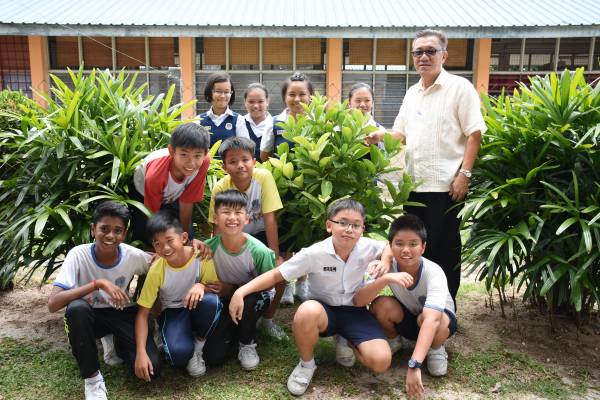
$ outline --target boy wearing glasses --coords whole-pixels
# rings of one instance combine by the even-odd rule
[[[279,267],[263,274],[237,289],[231,299],[229,310],[234,323],[240,321],[244,311],[244,298],[249,295],[273,287],[283,281],[289,281],[308,274],[309,299],[299,306],[293,321],[293,332],[300,357],[300,361],[289,376],[287,388],[294,395],[301,395],[307,390],[316,368],[313,353],[319,337],[338,335],[346,339],[353,347],[337,345],[336,360],[345,366],[352,366],[356,356],[363,365],[378,373],[388,369],[391,361],[391,351],[383,332],[373,315],[364,307],[358,307],[353,304],[354,293],[362,286],[369,262],[380,257],[384,260],[373,274],[387,271],[391,260],[391,252],[385,243],[362,236],[364,225],[364,207],[353,199],[342,199],[331,203],[328,209],[326,227],[330,237],[307,248],[303,249]]]
[[[444,347],[446,340],[456,332],[457,324],[454,302],[449,292],[444,272],[440,266],[422,256],[426,248],[427,233],[423,222],[415,215],[407,214],[397,218],[390,227],[388,238],[393,256],[393,262],[391,272],[385,274],[358,290],[354,297],[354,305],[364,306],[372,302],[370,310],[376,317],[388,338],[392,351],[400,350],[400,335],[417,342],[409,362],[406,381],[406,389],[409,395],[422,396],[424,391],[421,376],[421,368],[426,356],[428,372],[433,376],[444,376],[447,371],[447,354]],[[385,286],[389,286],[394,296],[377,296]]]

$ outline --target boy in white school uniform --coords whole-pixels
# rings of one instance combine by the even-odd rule
[[[353,199],[341,199],[332,203],[328,209],[327,231],[332,236],[302,250],[280,266],[259,276],[236,290],[230,302],[229,311],[234,322],[239,321],[243,313],[244,299],[249,294],[270,288],[283,281],[289,281],[308,274],[309,300],[301,304],[294,317],[293,332],[300,357],[300,361],[289,377],[287,387],[291,394],[300,395],[306,391],[316,368],[313,352],[319,337],[338,335],[348,340],[354,346],[354,352],[349,347],[338,344],[336,360],[346,366],[352,366],[355,354],[361,363],[375,372],[382,372],[388,369],[391,361],[391,351],[382,330],[373,315],[364,307],[355,307],[352,302],[355,292],[362,286],[369,262],[380,257],[388,261],[379,268],[386,270],[385,265],[391,261],[391,252],[384,242],[362,237],[364,226],[364,207]]]

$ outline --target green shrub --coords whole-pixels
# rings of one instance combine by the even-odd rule
[[[565,71],[559,76],[554,73],[548,76],[532,78],[530,88],[522,84],[511,97],[502,94],[497,98],[484,97],[488,130],[483,139],[479,161],[472,180],[471,192],[462,211],[463,223],[471,228],[470,237],[464,247],[463,262],[471,265],[471,271],[477,271],[480,280],[485,280],[488,288],[496,287],[503,294],[505,285],[515,283],[524,288],[524,297],[540,307],[548,307],[551,313],[559,308],[587,312],[600,302],[600,155],[598,147],[600,136],[600,86],[587,85],[581,68],[575,72]]]
[[[0,132],[10,131],[20,129],[20,120],[19,115],[22,113],[21,106],[23,106],[30,110],[34,110],[37,108],[34,102],[21,92],[20,91],[2,90],[0,93]]]
[[[73,246],[90,241],[90,205],[106,198],[143,208],[142,204],[131,200],[129,194],[133,189],[132,176],[135,168],[150,151],[166,146],[173,128],[182,122],[179,115],[192,104],[171,105],[174,86],[167,93],[154,96],[144,96],[145,85],[135,88],[135,77],[129,78],[122,72],[115,76],[109,73],[94,70],[86,77],[81,70],[77,73],[70,72],[73,89],[54,75],[51,96],[47,96],[48,108],[40,114],[30,105],[23,104],[19,123],[20,131],[0,133],[0,150],[4,153],[0,167],[3,178],[0,185],[0,288],[9,284],[18,269],[27,267],[30,274],[39,267],[44,267],[46,278],[60,265],[62,257]]]
[[[311,105],[305,106],[306,114],[295,119],[290,117],[287,122],[279,124],[285,129],[284,137],[296,144],[291,150],[287,143],[280,144],[276,150],[277,158],[272,158],[262,166],[272,171],[284,204],[285,210],[279,222],[284,233],[280,239],[290,242],[295,250],[305,247],[326,236],[325,225],[327,205],[338,198],[351,197],[363,204],[366,210],[366,222],[369,235],[380,238],[386,238],[388,227],[394,216],[402,213],[402,206],[407,203],[409,192],[415,187],[407,174],[397,186],[383,178],[384,174],[400,170],[390,166],[390,159],[400,151],[401,145],[386,134],[383,151],[376,146],[365,146],[363,142],[366,135],[377,128],[364,126],[366,120],[360,111],[347,109],[346,103],[333,105],[326,109],[326,97],[313,95]],[[385,198],[382,186],[388,188],[389,196]]]

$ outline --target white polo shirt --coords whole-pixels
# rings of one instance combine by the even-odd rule
[[[443,69],[432,86],[426,89],[422,86],[422,80],[410,87],[405,96],[393,128],[406,136],[406,167],[413,180],[424,182],[414,190],[420,192],[448,192],[451,184],[462,163],[468,136],[477,131],[484,133],[487,129],[481,113],[480,98],[472,83],[465,78],[450,74]]]
[[[322,301],[330,306],[353,305],[352,299],[355,293],[364,283],[364,278],[369,262],[380,257],[382,252],[386,245],[386,241],[379,241],[364,237],[360,237],[345,263],[336,253],[330,237],[302,250],[280,266],[280,271],[286,282],[308,274],[309,298]]]

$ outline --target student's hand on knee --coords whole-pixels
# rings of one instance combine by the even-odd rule
[[[221,297],[225,297],[230,295],[233,291],[233,285],[230,284],[217,281],[211,281],[213,282],[208,282],[206,285],[206,291],[217,294]]]
[[[135,368],[135,375],[139,378],[147,382],[150,382],[153,375],[153,367],[152,363],[147,354],[145,352],[141,354],[139,352],[136,356],[135,365],[134,370]]]
[[[408,368],[406,380],[406,389],[407,393],[411,398],[422,399],[424,398],[424,388],[422,382],[421,373],[421,369],[417,368]]]
[[[186,295],[183,301],[183,307],[190,309],[195,309],[199,301],[201,301],[204,295],[204,285],[200,283],[196,283],[196,284],[192,286]]]
[[[199,257],[203,260],[210,260],[212,257],[212,251],[210,247],[203,242],[197,239],[193,239],[192,242],[192,246],[195,250],[199,252]]]
[[[237,324],[241,321],[243,313],[244,307],[244,299],[242,295],[237,291],[233,295],[230,301],[229,307],[229,311],[232,321]]]
[[[110,298],[110,302],[113,307],[117,309],[122,310],[129,302],[129,298],[128,294],[124,292],[121,288],[117,286],[108,280],[104,279],[100,279],[96,281],[97,287],[107,293]]]
[[[404,272],[400,272],[396,273],[390,273],[386,276],[388,276],[390,281],[406,288],[407,288],[413,285],[414,281],[413,277],[409,274]]]

